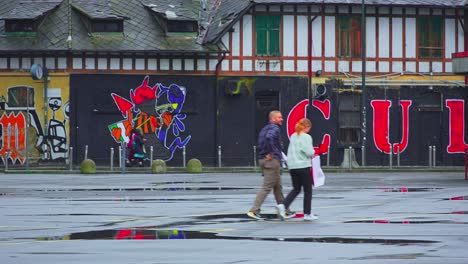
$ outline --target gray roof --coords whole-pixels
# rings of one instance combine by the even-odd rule
[[[72,0],[72,6],[77,10],[92,19],[122,19],[124,18],[117,10],[113,9],[111,4],[106,0]]]
[[[82,8],[88,14],[97,17],[97,13],[92,14],[96,7],[101,7],[105,17],[112,15],[128,18],[124,20],[124,33],[89,33],[81,18],[82,14],[72,7],[69,17],[69,10],[68,1],[64,0],[60,5],[46,16],[38,31],[36,36],[20,36],[12,34],[5,34],[4,21],[0,20],[0,52],[6,53],[39,51],[56,52],[64,51],[81,52],[126,52],[167,53],[180,53],[184,52],[195,53],[207,53],[226,52],[225,46],[208,43],[202,45],[196,42],[196,36],[187,35],[175,36],[167,36],[148,9],[138,0],[117,1],[113,0],[86,1],[82,0],[73,0],[77,7]],[[0,0],[0,15],[5,14],[21,1],[18,0]],[[67,41],[69,34],[72,41]]]
[[[209,26],[205,35],[201,36],[200,40],[204,43],[216,43],[233,25],[236,22],[250,9],[253,4],[251,0],[238,0],[234,1],[222,1],[213,7],[213,11],[209,19]]]
[[[4,7],[5,12],[1,14],[0,19],[35,19],[39,17],[44,15],[56,7],[60,4],[61,0],[59,1],[46,1],[42,2],[38,1],[20,1],[16,2],[14,1],[10,1],[11,6],[7,4],[7,7]]]
[[[181,20],[198,21],[207,17],[208,11],[203,9],[200,1],[186,0],[141,0],[142,4],[156,13],[169,20]]]

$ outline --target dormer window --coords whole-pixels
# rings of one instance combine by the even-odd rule
[[[5,31],[8,32],[36,32],[37,30],[37,24],[34,20],[30,19],[25,20],[19,19],[12,19],[10,20],[5,20]]]
[[[72,2],[72,6],[75,10],[79,12],[81,20],[87,29],[91,33],[122,33],[124,30],[124,21],[125,17],[117,13],[109,6],[100,2],[91,1],[87,0],[76,0]]]
[[[167,34],[172,33],[198,33],[198,17],[197,15],[199,10],[193,10],[185,8],[178,8],[173,5],[155,4],[143,3],[143,5],[151,11],[151,13],[161,27]],[[187,5],[191,5],[188,2]]]
[[[37,33],[39,26],[48,14],[59,6],[60,2],[54,2],[50,1],[44,2],[20,1],[10,10],[3,15],[0,19],[5,21],[5,33],[28,33],[25,35],[32,35],[29,33]]]
[[[92,32],[123,32],[123,20],[93,20],[91,21],[92,27]]]
[[[171,21],[167,21],[167,32],[197,32],[198,27],[198,23],[193,21],[182,21],[175,20]]]

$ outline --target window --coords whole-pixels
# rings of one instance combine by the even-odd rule
[[[361,95],[357,93],[349,92],[344,92],[339,94],[339,142],[344,145],[357,144],[359,143],[360,133],[361,130],[360,126],[361,116]]]
[[[338,33],[339,51],[338,53],[340,57],[349,57],[353,58],[361,56],[361,18],[357,16],[339,16],[338,19]]]
[[[280,16],[262,15],[255,16],[256,30],[256,54],[263,56],[280,56],[280,26],[281,18]]]
[[[197,22],[191,21],[179,21],[171,20],[167,22],[167,31],[170,32],[197,32],[198,26]]]
[[[36,25],[34,20],[18,20],[14,19],[16,20],[5,20],[5,31],[8,32],[35,32],[36,30]]]
[[[93,28],[92,32],[123,32],[123,21],[121,20],[95,20],[92,22]]]
[[[419,45],[418,49],[420,58],[442,58],[444,49],[443,44],[443,19],[440,17],[420,17],[417,21],[417,27],[419,35],[418,45]]]

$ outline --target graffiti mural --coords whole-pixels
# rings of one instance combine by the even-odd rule
[[[36,108],[34,88],[29,86],[15,86],[7,88],[7,99],[3,94],[0,98],[0,111],[4,112],[0,115],[1,134],[1,142],[0,155],[3,162],[7,161],[6,157],[8,152],[8,161],[14,164],[18,162],[22,165],[26,160],[26,150],[27,146],[26,142],[33,144],[39,156],[39,160],[44,161],[66,161],[68,153],[67,149],[68,142],[65,123],[68,118],[68,111],[64,111],[64,120],[59,120],[56,116],[56,112],[62,108],[62,97],[50,97],[48,106],[53,112],[52,118],[48,120],[47,131],[44,131],[39,115]],[[30,127],[34,130],[30,132],[26,140],[26,128]],[[68,109],[68,101],[63,108]]]
[[[141,127],[147,141],[146,146],[154,146],[155,157],[160,158],[167,161],[172,159],[176,149],[185,147],[191,139],[191,134],[183,138],[182,133],[185,132],[185,125],[183,120],[186,119],[186,114],[182,113],[182,109],[184,105],[187,93],[186,88],[173,83],[167,87],[159,83],[149,87],[149,76],[146,76],[139,87],[130,90],[130,95],[128,99],[114,93],[110,94],[124,119],[112,124],[108,126],[110,132],[116,143],[127,143],[132,129]]]

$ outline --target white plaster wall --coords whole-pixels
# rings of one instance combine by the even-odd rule
[[[285,15],[284,17],[283,15],[283,56],[294,56],[294,16],[289,15]]]
[[[406,18],[406,30],[405,34],[406,38],[406,58],[416,58],[416,19],[414,18]]]
[[[244,15],[243,20],[243,56],[252,56],[252,42],[253,38],[252,31],[252,16],[250,15]]]
[[[456,45],[455,38],[455,26],[456,20],[454,19],[446,19],[445,22],[445,57],[447,58],[451,58],[451,54],[455,52],[456,47],[454,46]]]
[[[233,56],[239,56],[240,54],[240,25],[238,21],[233,27],[234,28],[234,32],[232,34],[232,47],[231,51]]]
[[[194,70],[194,60],[192,59],[186,59],[185,58],[184,63],[185,70],[192,71]]]
[[[305,16],[298,16],[297,19],[297,27],[298,25],[297,34],[298,34],[297,39],[298,43],[297,44],[297,49],[298,47],[297,54],[299,56],[308,56],[308,24],[307,17]]]
[[[59,57],[58,59],[58,63],[57,68],[60,69],[66,69],[67,67],[67,58],[65,57]]]
[[[115,70],[119,70],[120,68],[120,58],[111,58],[110,65],[110,69]]]
[[[154,58],[149,58],[148,61],[148,70],[157,70],[157,60]]]
[[[82,58],[80,57],[74,57],[73,60],[72,66],[73,64],[73,69],[82,69],[83,65],[82,64]]]
[[[98,68],[99,70],[103,70],[107,69],[107,58],[98,58]]]
[[[387,17],[383,17],[379,18],[379,57],[382,58],[389,58],[390,54],[389,49],[390,49],[390,45],[389,24],[389,18]]]
[[[403,29],[402,22],[402,18],[392,18],[392,57],[395,58],[402,58],[403,56],[403,33],[402,35]]]
[[[45,61],[46,68],[50,69],[54,69],[56,68],[55,63],[55,58],[53,57],[46,57],[46,63]]]
[[[375,58],[376,56],[376,23],[374,22],[377,20],[373,17],[367,17],[366,20],[366,54],[368,58]]]
[[[325,31],[326,33],[324,37],[325,37],[325,57],[335,57],[335,17],[327,16],[325,18]],[[326,69],[329,67],[325,66]],[[333,68],[335,68],[334,65]],[[329,70],[325,70],[328,71],[330,71]],[[334,29],[332,30],[329,29]]]
[[[135,69],[138,70],[145,70],[145,59],[143,58],[136,58],[135,61]],[[106,60],[106,67],[107,65],[107,58]]]
[[[464,51],[464,32],[462,26],[459,21],[457,22],[458,28],[458,51],[456,52],[460,52]],[[467,27],[466,23],[465,26],[466,27]],[[461,13],[463,13],[462,11]]]
[[[316,56],[321,57],[322,55],[322,18],[318,18],[312,22],[312,56]]]

